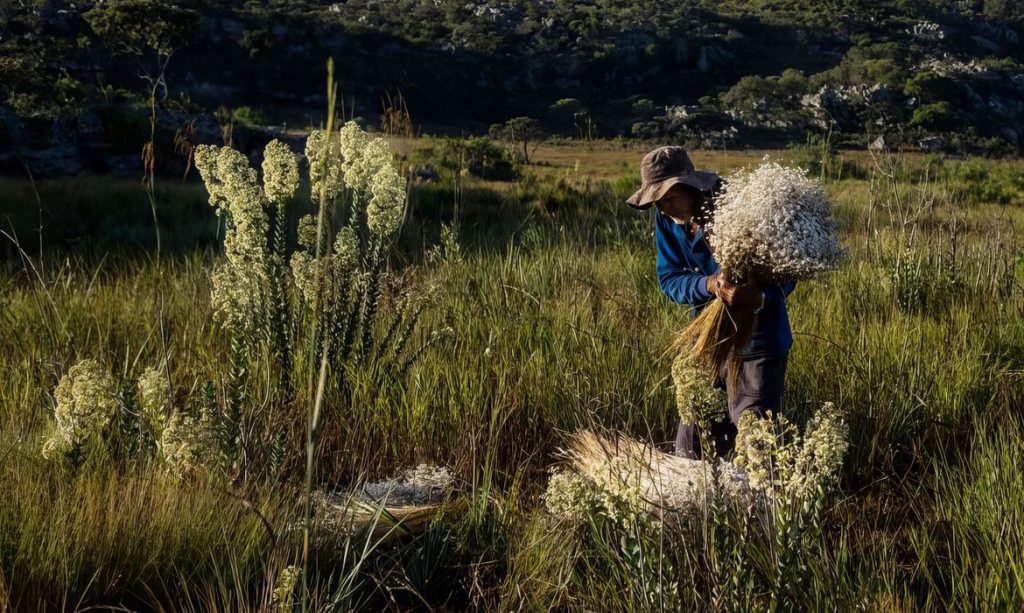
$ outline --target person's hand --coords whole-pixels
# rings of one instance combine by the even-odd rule
[[[705,282],[705,287],[706,291],[714,297],[717,297],[718,291],[718,280],[721,273],[716,273],[707,276]]]
[[[742,284],[732,284],[728,278],[720,273],[715,273],[716,294],[726,306],[740,308],[757,308],[762,302],[762,291],[750,273]]]

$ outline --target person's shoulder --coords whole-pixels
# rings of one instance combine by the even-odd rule
[[[656,227],[666,230],[670,230],[673,224],[671,222],[668,217],[659,210],[655,210],[654,214],[655,222]]]

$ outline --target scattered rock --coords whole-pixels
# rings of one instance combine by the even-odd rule
[[[939,136],[928,136],[918,140],[918,146],[922,151],[930,153],[941,151],[945,146],[945,139]]]

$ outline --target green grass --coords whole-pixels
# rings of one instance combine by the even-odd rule
[[[420,343],[433,331],[451,327],[452,334],[431,346],[402,381],[388,386],[356,378],[351,391],[326,396],[317,477],[320,487],[341,488],[424,460],[451,466],[460,477],[469,512],[441,516],[424,532],[364,551],[362,538],[318,545],[309,578],[309,609],[328,609],[332,598],[370,609],[433,607],[490,609],[648,610],[671,607],[1006,610],[1024,601],[1024,514],[1018,461],[1022,451],[1021,374],[1024,367],[1024,270],[1019,233],[1024,213],[1017,205],[969,198],[954,182],[925,182],[909,162],[895,183],[867,178],[830,183],[849,256],[841,269],[820,282],[800,284],[789,301],[795,341],[787,379],[785,412],[800,424],[824,401],[834,401],[849,413],[852,441],[838,493],[826,506],[820,533],[799,546],[802,582],[781,584],[769,528],[725,510],[657,530],[596,520],[583,527],[561,526],[543,513],[539,498],[558,449],[576,429],[595,423],[669,446],[676,416],[664,346],[687,319],[686,308],[669,303],[657,288],[648,219],[621,204],[630,187],[629,176],[603,154],[592,177],[559,185],[547,168],[497,193],[465,191],[462,260],[419,263],[424,238],[449,214],[442,185],[411,223],[393,260],[403,287],[415,293],[438,287],[417,328]],[[144,258],[46,257],[38,278],[13,260],[0,277],[0,491],[0,601],[16,611],[109,606],[171,610],[233,610],[266,607],[280,569],[296,562],[305,392],[279,406],[290,451],[281,473],[239,484],[172,479],[154,462],[89,460],[77,469],[53,467],[38,456],[42,437],[52,419],[52,391],[60,375],[78,358],[98,358],[127,380],[166,353],[177,394],[185,397],[198,382],[223,380],[230,368],[230,344],[210,317],[208,274],[218,255],[194,249],[156,263]],[[265,358],[253,355],[247,393],[253,404],[278,401]],[[381,306],[388,313],[396,290],[387,290]],[[1003,162],[993,174],[1015,172]],[[756,154],[728,165],[757,162]]]

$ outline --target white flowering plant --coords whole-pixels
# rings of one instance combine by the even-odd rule
[[[56,426],[54,431],[43,443],[42,454],[47,460],[58,461],[80,452],[83,446],[92,441],[101,441],[118,411],[118,392],[115,380],[108,370],[95,360],[84,359],[71,366],[60,379],[54,391],[56,405],[54,411]]]
[[[682,421],[689,424],[706,423],[719,420],[725,416],[724,391],[715,388],[712,381],[708,379],[700,365],[691,356],[680,352],[672,362],[672,375],[675,391],[677,409]]]
[[[99,452],[115,457],[150,457],[163,422],[163,417],[168,397],[165,380],[159,370],[152,368],[146,370],[138,379],[136,388],[130,381],[119,382],[99,360],[83,359],[73,364],[59,380],[54,390],[54,426],[44,442],[41,451],[44,458],[57,462],[68,461],[76,466],[92,452]]]
[[[253,361],[270,355],[276,367],[270,370],[285,403],[295,399],[297,384],[324,371],[324,390],[344,391],[349,378],[363,372],[391,385],[423,351],[406,350],[428,295],[399,292],[391,321],[379,326],[378,305],[382,301],[388,250],[399,233],[405,214],[408,183],[396,168],[389,144],[350,121],[338,129],[314,130],[307,138],[304,154],[307,165],[281,141],[271,141],[263,151],[262,178],[242,154],[228,147],[199,146],[194,159],[210,195],[210,202],[225,219],[224,260],[213,275],[212,305],[215,317],[232,341],[231,368],[225,380],[221,430],[227,442],[227,455],[236,459],[235,469],[244,470],[237,458],[253,459],[261,449],[280,447],[279,441],[264,440],[271,428],[252,428],[253,414],[247,394],[249,374],[257,370]],[[315,215],[295,215],[303,165],[307,172]],[[313,394],[318,386],[306,385],[307,394]]]
[[[760,493],[759,517],[765,530],[771,537],[773,545],[766,556],[776,586],[797,585],[808,579],[802,569],[803,559],[816,549],[821,537],[822,519],[827,499],[836,486],[849,444],[849,429],[842,411],[831,402],[826,402],[815,414],[801,433],[782,415],[768,415],[764,419],[748,412],[740,420],[734,463],[746,471],[751,488]]]

